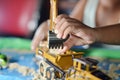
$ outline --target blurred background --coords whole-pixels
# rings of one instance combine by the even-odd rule
[[[5,49],[13,50],[17,49],[18,51],[22,53],[22,50],[26,50],[31,51],[30,47],[31,45],[31,41],[33,37],[36,30],[41,23],[46,20],[49,19],[50,7],[50,3],[49,5],[50,0],[0,0],[0,52],[3,52],[7,50]],[[99,65],[102,67],[99,67],[105,71],[107,69],[108,71],[108,65],[109,67],[111,63],[112,64],[116,66],[117,63],[119,67],[120,65],[120,50],[107,49],[91,48],[92,49],[82,50],[80,51],[85,52],[85,56],[91,56],[95,58],[100,60],[101,62]],[[58,4],[59,11],[57,12],[60,14],[70,14],[70,13],[76,4],[79,0],[57,0],[59,1]],[[10,56],[15,56],[15,58],[17,58],[15,54],[17,54],[16,52]],[[25,59],[28,59],[29,62],[31,59],[32,58],[26,58],[26,56],[25,55]],[[76,51],[80,49],[75,47]],[[9,50],[7,54],[10,54]],[[115,61],[116,62],[111,62],[111,61]],[[111,58],[111,60],[108,59]],[[114,80],[116,80],[115,78]],[[120,80],[119,78],[118,80]],[[26,65],[26,62],[25,63]],[[112,67],[111,68],[112,70]],[[116,73],[115,74],[116,76]]]
[[[30,47],[31,41],[33,37],[36,30],[41,23],[46,20],[49,19],[49,13],[50,5],[49,0],[0,0],[0,49],[6,49],[4,48],[13,49],[26,49],[26,48],[30,50]],[[58,5],[59,10],[58,13],[60,14],[64,13],[65,14],[69,14],[72,10],[76,4],[78,0],[59,0]]]
[[[33,36],[35,31],[37,28],[41,23],[49,18],[49,9],[50,7],[49,0],[0,0],[0,36],[9,37],[20,37],[25,38],[32,39]],[[59,0],[59,5],[58,3],[59,10],[59,14],[63,13],[68,14],[70,13],[77,2],[79,0]]]

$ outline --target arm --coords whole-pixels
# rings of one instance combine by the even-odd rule
[[[78,20],[82,21],[84,12],[84,10],[87,0],[80,0],[76,5],[72,12],[71,11],[70,17],[73,18],[77,19]]]
[[[80,22],[80,21],[73,18],[71,18],[66,15],[61,15],[57,17],[55,21],[56,25],[55,27],[55,31],[57,35],[58,38],[64,38],[62,39],[66,38],[67,35],[70,34],[70,38],[64,43],[64,47],[61,51],[61,53],[67,51],[65,50],[69,50],[72,46],[84,45],[91,44],[95,42],[99,42],[113,44],[120,44],[120,24],[118,24],[107,26],[96,28],[92,28]]]
[[[95,28],[96,34],[96,41],[99,42],[111,44],[120,44],[120,24],[114,24],[116,25],[112,25],[99,28]]]

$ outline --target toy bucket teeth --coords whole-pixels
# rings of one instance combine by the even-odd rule
[[[48,40],[49,44],[49,48],[56,49],[64,48],[63,47],[63,43],[69,38],[69,34],[65,39],[61,39],[57,38],[55,33],[51,31],[49,31],[49,42]]]

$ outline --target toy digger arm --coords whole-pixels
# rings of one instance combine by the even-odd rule
[[[55,23],[54,22],[55,18],[56,18],[58,13],[57,4],[57,0],[50,0],[50,6],[51,4],[50,13],[50,29],[48,30],[53,31],[54,29]]]

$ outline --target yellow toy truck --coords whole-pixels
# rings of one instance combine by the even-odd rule
[[[78,58],[82,57],[83,53],[81,52],[77,53],[72,51],[69,51],[64,54],[51,54],[47,48],[38,48],[36,52],[36,57],[40,59],[38,64],[40,67],[40,73],[42,77],[43,73],[45,75],[44,78],[46,76],[46,72],[48,72],[45,70],[50,70],[48,71],[52,73],[49,73],[59,78],[64,78],[65,74],[64,70],[65,71],[68,70],[73,64],[73,57]],[[52,69],[56,71],[54,72],[55,71],[50,71]],[[48,80],[48,77],[47,78]]]
[[[48,50],[50,49],[44,48],[38,48],[36,51],[36,57],[38,58],[39,72],[41,80],[110,80],[112,79],[99,70],[97,68],[98,61],[95,60],[90,58],[84,58],[82,57],[83,53],[84,52],[80,52],[68,51],[64,54],[53,54]]]

